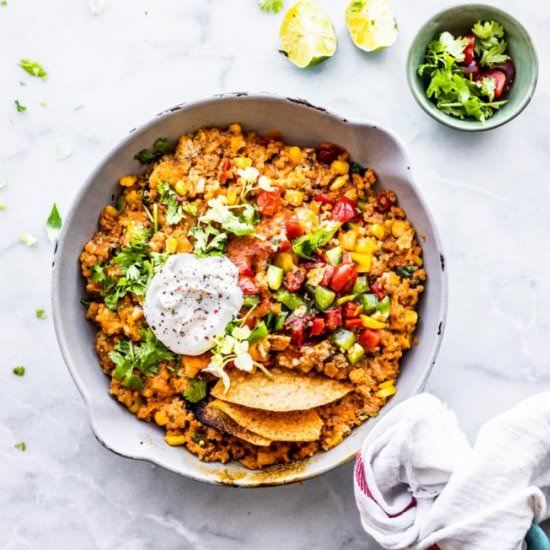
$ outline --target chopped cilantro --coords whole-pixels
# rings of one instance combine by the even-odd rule
[[[46,314],[44,309],[37,309],[35,313],[37,319],[44,319],[46,318]]]
[[[305,235],[294,240],[292,246],[292,250],[299,256],[306,259],[311,259],[318,248],[328,243],[342,225],[338,222],[326,222],[317,229],[311,233]]]
[[[158,363],[163,362],[175,361],[176,356],[171,352],[156,338],[151,329],[146,329],[141,333],[142,339],[141,344],[136,344],[130,340],[120,340],[113,351],[108,354],[115,365],[114,373],[114,377],[122,381],[123,386],[139,390],[143,389],[143,382],[139,374],[135,374],[135,369],[145,376],[152,376],[158,373]]]
[[[25,375],[25,367],[23,366],[17,366],[12,369],[13,374],[17,376],[21,377]]]
[[[197,215],[197,206],[194,204],[184,203],[183,200],[167,183],[161,183],[158,187],[160,195],[160,201],[166,208],[166,223],[169,225],[175,225],[183,219],[185,213],[195,216]]]
[[[193,432],[191,435],[191,437],[192,441],[198,444],[203,440],[197,432]]]
[[[202,380],[194,379],[189,379],[190,385],[183,393],[184,398],[191,403],[196,403],[200,401],[206,397],[206,382]]]
[[[413,276],[415,271],[418,269],[417,266],[411,265],[407,265],[409,266],[399,266],[395,268],[396,273],[403,279],[411,279]]]
[[[47,73],[40,64],[34,61],[27,59],[23,59],[19,61],[19,66],[23,69],[30,75],[35,77],[46,78]]]
[[[21,113],[21,112],[25,112],[27,109],[27,107],[21,104],[19,100],[18,99],[14,100],[14,101],[17,111]]]
[[[61,230],[62,224],[62,220],[55,202],[52,207],[51,211],[46,223],[46,229],[47,235],[50,241],[55,242],[58,240]]]
[[[15,443],[14,447],[19,450],[23,452],[26,451],[26,446],[25,442],[20,442],[16,444]]]
[[[350,163],[350,173],[353,174],[355,173],[360,175],[363,176],[366,170],[363,166],[356,162],[352,161]]]
[[[134,157],[141,164],[146,164],[150,163],[159,159],[164,155],[171,152],[175,149],[175,143],[165,138],[158,138],[154,143],[152,149],[143,149],[138,152]]]
[[[261,10],[267,12],[278,13],[283,7],[283,0],[259,0],[258,4]]]

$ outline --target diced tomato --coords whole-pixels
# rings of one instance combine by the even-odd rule
[[[346,288],[353,287],[358,275],[356,268],[353,264],[341,264],[336,266],[329,285],[331,289],[337,292],[342,290]]]
[[[362,306],[361,305],[356,303],[357,302],[348,302],[343,305],[343,314],[345,318],[352,318],[356,317],[360,314],[362,310]]]
[[[329,195],[329,194],[322,193],[315,196],[315,200],[324,204],[335,204],[336,200]]]
[[[284,239],[280,241],[279,242],[277,250],[280,251],[282,251],[289,250],[291,247],[292,246],[290,241],[288,239]]]
[[[286,234],[289,239],[293,239],[302,236],[305,232],[304,228],[298,219],[294,217],[290,217],[286,223]]]
[[[478,74],[478,76],[474,79],[478,82],[481,82],[486,79],[493,78],[495,83],[494,95],[494,99],[500,98],[506,86],[507,82],[507,78],[506,74],[502,71],[493,69],[489,69],[491,70],[484,71]]]
[[[339,327],[341,327],[343,323],[342,318],[342,311],[340,307],[333,309],[325,312],[326,321],[326,325],[328,330],[332,331]]]
[[[249,295],[258,294],[260,290],[253,278],[250,276],[244,276],[240,275],[238,283],[239,285],[245,295]]]
[[[370,286],[370,290],[377,296],[379,300],[382,300],[386,295],[386,293],[383,287],[381,286],[379,281],[378,280],[371,284]]]
[[[359,338],[359,342],[364,348],[369,349],[373,349],[377,348],[380,344],[381,340],[381,334],[379,330],[369,329],[365,329]]]
[[[331,280],[335,270],[335,266],[330,265],[326,265],[325,272],[322,280],[320,284],[324,287],[329,286]]]
[[[376,208],[379,212],[383,213],[389,210],[393,204],[393,202],[388,195],[386,191],[381,191],[377,198]]]
[[[296,269],[287,273],[286,273],[283,284],[286,289],[290,292],[295,292],[299,290],[304,282],[305,278],[304,272],[299,269]]]
[[[344,324],[346,328],[351,329],[361,327],[363,326],[363,321],[359,318],[351,318],[349,319],[345,319]]]
[[[221,173],[219,179],[220,183],[224,184],[227,180],[228,174],[228,172],[231,167],[231,163],[232,163],[231,159],[227,158],[224,158],[221,168]]]
[[[351,221],[357,219],[356,203],[353,199],[343,196],[338,199],[335,204],[331,215],[332,219],[343,223]]]
[[[277,213],[280,208],[281,198],[281,188],[275,186],[272,191],[260,190],[256,198],[256,201],[258,208],[262,214],[268,216],[272,216]]]
[[[313,321],[310,331],[310,336],[312,337],[321,335],[324,331],[326,326],[326,323],[324,319],[320,317],[316,317]]]
[[[257,270],[264,264],[268,257],[272,255],[273,251],[271,244],[268,240],[262,240],[258,239],[254,236],[245,236],[243,237],[234,237],[230,238],[227,249],[227,254],[229,258],[238,268],[241,276],[252,277]]]
[[[462,37],[468,40],[468,42],[463,51],[464,55],[464,60],[459,64],[467,66],[471,64],[474,59],[475,36],[473,34],[469,34]]]
[[[311,316],[304,316],[302,317],[292,317],[285,322],[285,328],[290,331],[291,336],[293,344],[300,347],[303,343],[305,338],[305,329],[307,324],[311,318]]]

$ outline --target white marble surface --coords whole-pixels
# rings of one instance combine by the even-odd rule
[[[405,86],[404,65],[407,49],[420,24],[449,1],[392,1],[400,24],[399,40],[393,48],[367,57],[351,45],[342,22],[345,2],[324,0],[337,27],[340,44],[336,57],[312,71],[300,72],[277,53],[278,29],[282,16],[260,13],[253,0],[107,0],[102,14],[93,16],[86,0],[39,2],[8,0],[8,7],[0,7],[0,175],[8,184],[0,193],[8,208],[0,213],[0,376],[3,398],[0,407],[0,528],[3,548],[8,549],[237,549],[373,549],[377,547],[363,535],[354,506],[350,464],[303,485],[267,490],[239,490],[201,485],[145,464],[117,457],[99,445],[90,431],[85,410],[58,351],[50,318],[37,321],[34,310],[43,306],[49,314],[49,285],[52,248],[42,228],[54,200],[64,214],[87,174],[118,139],[156,113],[179,102],[232,90],[268,91],[307,98],[349,118],[374,119],[396,130],[409,145],[423,193],[437,220],[446,248],[451,291],[447,334],[428,388],[453,406],[472,439],[481,422],[536,391],[550,388],[550,179],[550,101],[549,92],[550,9],[544,0],[492,2],[520,17],[535,38],[542,66],[536,97],[522,116],[505,127],[487,134],[467,135],[440,127],[418,109]],[[16,65],[23,56],[39,60],[49,72],[48,81],[30,78]],[[55,144],[60,138],[71,145],[73,153],[67,160],[56,160]],[[29,230],[39,237],[38,245],[31,249],[18,242],[19,234]],[[13,376],[10,369],[20,363],[28,369],[25,378]],[[29,110],[17,114],[12,100],[18,98]],[[28,449],[24,454],[12,446],[24,440]]]

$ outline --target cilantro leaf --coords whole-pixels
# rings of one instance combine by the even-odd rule
[[[46,229],[47,235],[50,241],[55,242],[58,240],[61,230],[62,224],[62,220],[55,202],[52,207],[51,211],[46,223]]]
[[[189,230],[189,234],[194,240],[194,254],[199,257],[209,256],[210,255],[223,255],[225,251],[225,246],[227,242],[228,236],[225,232],[222,232],[209,224],[203,225],[202,224],[194,227]]]
[[[23,452],[26,451],[26,446],[25,442],[20,442],[16,444],[15,443],[14,447]]]
[[[18,112],[25,112],[27,109],[27,107],[21,104],[17,98],[16,100],[14,100],[15,105]]]
[[[35,77],[46,78],[47,73],[40,64],[34,61],[27,59],[23,59],[19,61],[19,66],[23,69],[30,75]]]
[[[480,63],[483,68],[494,64],[502,63],[510,59],[509,55],[505,54],[507,47],[507,43],[504,39],[504,27],[496,21],[484,21],[478,20],[472,28],[472,32],[476,36],[475,49],[475,53],[480,59]]]
[[[46,318],[46,314],[44,309],[37,309],[35,313],[37,319],[41,319],[41,320]]]
[[[484,21],[478,20],[472,28],[472,32],[474,35],[482,40],[487,40],[494,36],[501,39],[504,35],[504,27],[496,21]]]
[[[483,66],[489,66],[495,64],[503,63],[511,58],[510,56],[504,53],[507,48],[507,41],[500,41],[498,44],[494,45],[487,49],[484,49],[481,56],[480,64]]]
[[[113,361],[115,368],[112,375],[117,379],[122,380],[123,386],[138,390],[143,389],[143,382],[141,377],[133,371],[136,370],[144,376],[155,376],[158,372],[158,365],[162,362],[176,361],[176,356],[165,347],[154,335],[150,328],[142,332],[142,343],[136,344],[130,340],[120,340],[115,347],[114,351],[109,353],[109,358]]]
[[[175,225],[183,219],[185,213],[195,216],[197,215],[197,206],[194,204],[184,203],[182,198],[173,190],[170,187],[167,183],[161,183],[158,188],[160,195],[160,201],[166,208],[166,221],[168,225]]]
[[[17,366],[12,369],[13,374],[17,376],[21,377],[25,375],[25,367],[21,366]]]
[[[439,42],[443,45],[446,52],[447,52],[459,62],[464,61],[464,50],[468,43],[467,39],[462,37],[454,38],[452,34],[448,32],[443,32],[439,38]]]
[[[282,0],[259,0],[258,4],[261,10],[268,12],[277,13],[284,7]]]
[[[158,138],[154,143],[152,149],[143,149],[138,152],[134,157],[141,164],[146,164],[150,163],[159,159],[164,155],[168,153],[173,152],[176,144],[169,140],[165,138]]]
[[[196,403],[200,401],[206,397],[206,382],[202,380],[194,379],[189,379],[190,384],[191,385],[184,390],[183,395],[186,400],[191,403]]]
[[[314,255],[318,248],[328,243],[342,225],[338,222],[326,222],[317,229],[311,233],[305,235],[294,240],[292,246],[292,250],[299,256],[306,259],[311,259]]]

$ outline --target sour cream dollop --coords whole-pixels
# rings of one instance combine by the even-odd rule
[[[227,257],[217,256],[198,258],[192,254],[177,254],[171,256],[163,267],[155,274],[148,288],[143,306],[146,320],[156,336],[166,347],[177,354],[199,356],[214,346],[216,337],[222,335],[228,322],[237,315],[243,304],[243,295],[238,283],[238,269]]]

